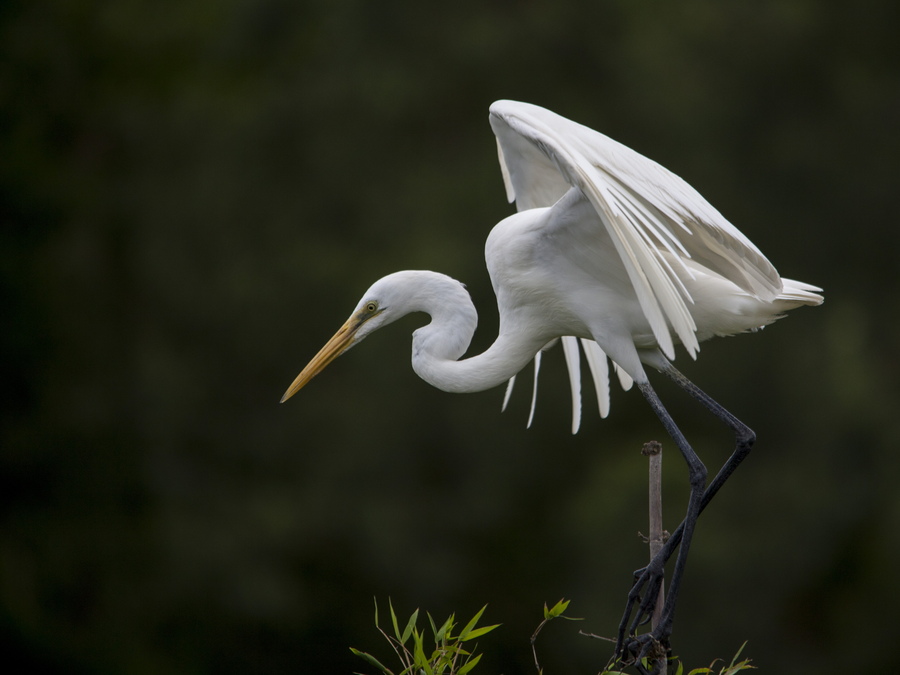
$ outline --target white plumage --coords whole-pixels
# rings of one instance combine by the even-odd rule
[[[432,385],[450,392],[480,391],[510,380],[507,398],[517,372],[535,358],[535,397],[541,350],[561,337],[569,369],[573,402],[573,434],[580,424],[580,337],[595,384],[602,417],[610,411],[607,356],[613,361],[624,386],[646,381],[644,363],[657,368],[674,358],[678,342],[695,358],[702,340],[761,328],[796,306],[821,304],[820,288],[781,278],[760,250],[687,183],[663,167],[602,134],[534,105],[500,100],[490,107],[490,123],[497,137],[500,165],[508,197],[519,210],[495,226],[486,240],[485,257],[498,303],[500,323],[498,339],[485,353],[460,360],[473,336],[478,317],[463,285],[441,274],[425,271],[402,271],[379,280],[366,292],[346,324],[292,384],[282,400],[291,396],[335,357],[374,330],[412,311],[428,312],[433,320],[414,334],[412,363],[416,372]]]
[[[478,391],[509,381],[504,406],[517,373],[531,360],[535,361],[533,412],[542,350],[561,339],[567,360],[573,400],[573,434],[580,424],[580,341],[595,384],[601,417],[609,412],[609,357],[625,389],[636,383],[687,462],[691,490],[685,519],[634,583],[619,630],[615,654],[639,662],[655,643],[668,644],[675,603],[697,517],[752,448],[755,436],[749,428],[679,373],[671,363],[678,343],[695,359],[703,339],[760,329],[794,307],[822,303],[817,287],[780,277],[766,257],[694,189],[663,167],[597,132],[534,105],[501,100],[492,105],[489,119],[497,138],[501,169],[509,198],[519,210],[495,226],[486,240],[485,257],[500,311],[499,335],[483,354],[463,358],[477,326],[477,313],[462,283],[432,271],[402,271],[380,279],[368,289],[348,320],[294,380],[281,400],[289,398],[337,356],[375,330],[411,312],[426,312],[432,321],[413,332],[412,366],[420,378],[450,393]],[[734,431],[735,450],[708,486],[706,469],[664,407],[646,377],[645,364],[664,373]],[[653,633],[636,637],[636,628],[649,618],[663,578],[665,565],[677,547],[679,552],[666,601]]]

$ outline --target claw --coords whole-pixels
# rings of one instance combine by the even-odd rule
[[[641,670],[640,662],[651,650],[659,652],[659,646],[667,646],[670,627],[666,625],[660,625],[651,633],[636,635],[637,629],[651,621],[658,596],[660,585],[664,576],[664,563],[654,559],[648,566],[635,571],[634,583],[629,591],[625,610],[619,628],[615,652],[615,656],[628,665],[635,665]],[[654,643],[658,647],[651,647]]]
[[[634,666],[640,675],[658,675],[660,668],[660,660],[669,658],[670,652],[667,639],[662,639],[651,633],[635,636],[631,636],[623,645],[624,652],[618,658],[623,667]],[[645,658],[654,665],[651,670],[647,670],[642,663]]]

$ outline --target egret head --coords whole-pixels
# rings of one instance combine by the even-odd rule
[[[377,281],[367,290],[349,318],[301,372],[282,397],[282,402],[290,398],[336,358],[376,330],[412,312],[423,311],[431,314],[451,312],[456,320],[452,323],[460,328],[448,336],[457,357],[465,351],[477,321],[475,313],[463,284],[439,273],[427,271],[402,271],[388,275]]]
[[[438,277],[443,275],[413,271],[404,271],[391,274],[378,280],[366,291],[349,318],[301,372],[282,397],[281,402],[285,401],[297,392],[336,358],[376,330],[392,322],[413,311],[419,310],[423,293],[428,286],[426,275]]]
[[[297,392],[336,358],[362,340],[371,333],[395,318],[389,310],[389,305],[379,296],[377,282],[365,294],[351,315],[332,338],[328,341],[299,374],[282,397],[281,402],[284,402]]]

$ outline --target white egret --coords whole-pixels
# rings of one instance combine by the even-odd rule
[[[688,462],[691,490],[686,519],[634,585],[620,629],[617,652],[647,650],[649,640],[622,642],[649,613],[668,557],[680,546],[662,617],[651,637],[665,643],[670,633],[675,600],[697,516],[748,452],[754,440],[753,432],[691,383],[671,363],[678,343],[695,359],[702,340],[760,329],[796,306],[821,304],[820,288],[781,277],[760,250],[687,183],[658,164],[598,132],[531,104],[499,100],[490,107],[490,122],[498,142],[500,164],[509,200],[516,202],[518,212],[497,224],[486,239],[485,257],[498,304],[500,322],[498,339],[482,354],[463,358],[476,328],[477,313],[462,283],[432,271],[401,271],[380,279],[367,290],[347,321],[293,381],[281,400],[287,400],[337,357],[372,332],[411,312],[427,312],[432,321],[413,333],[412,367],[421,378],[447,392],[478,392],[510,380],[551,341],[563,338],[574,392],[578,392],[578,339],[585,349],[605,415],[608,372],[606,356],[637,385]],[[660,402],[647,377],[645,366],[661,371],[694,396],[734,431],[737,441],[735,451],[707,488],[707,471]]]

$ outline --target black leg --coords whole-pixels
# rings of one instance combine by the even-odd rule
[[[691,508],[689,504],[688,515],[672,534],[663,547],[647,567],[636,572],[636,581],[628,597],[625,614],[620,624],[616,654],[622,656],[626,633],[632,635],[638,626],[648,620],[652,612],[662,579],[665,565],[684,538],[686,530],[692,537],[696,516],[691,523]],[[697,515],[703,510],[750,451],[755,441],[755,433],[701,390],[669,363],[662,371],[727,425],[735,435],[736,443],[734,451],[702,494]],[[647,397],[683,454],[682,443],[693,453],[661,405],[656,405]],[[660,626],[665,626],[664,631],[651,637],[665,640],[671,631],[675,599],[669,590]],[[644,656],[652,641],[644,640],[642,645],[638,642],[639,653]],[[683,546],[676,563],[676,571],[685,554]],[[629,620],[636,604],[638,609],[633,621]],[[690,496],[694,497],[694,482]],[[677,438],[672,432],[672,428],[677,434]],[[641,590],[645,591],[641,600]]]
[[[671,631],[677,595],[684,570],[696,521],[700,512],[707,475],[706,468],[673,421],[649,383],[638,383],[639,388],[682,454],[688,466],[690,490],[687,512],[679,532],[680,546],[668,591],[659,621],[652,634],[625,645],[625,633],[633,634],[637,626],[652,610],[664,572],[664,567],[674,548],[667,545],[655,556],[629,593],[625,614],[620,624],[617,645],[617,654],[629,660],[633,656],[637,662],[647,654],[654,642],[666,644]],[[636,603],[638,608],[635,618],[629,625],[629,619]],[[643,601],[639,594],[645,589]],[[668,550],[668,555],[661,555]]]
[[[755,433],[748,427],[690,381],[672,365],[668,364],[667,368],[661,371],[698,401],[731,429],[735,435],[735,449],[704,493],[701,508],[701,512],[751,450],[756,438]]]

